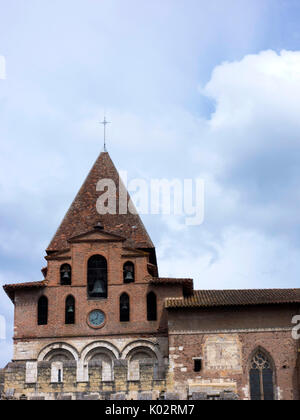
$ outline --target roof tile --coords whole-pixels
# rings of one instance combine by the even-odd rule
[[[192,295],[181,298],[167,298],[165,301],[166,308],[201,308],[210,307],[233,306],[242,306],[268,304],[300,303],[300,289],[247,289],[243,290],[195,290]]]
[[[100,154],[82,186],[48,247],[47,252],[52,252],[69,248],[67,240],[75,236],[80,235],[92,229],[100,221],[106,232],[125,237],[126,241],[125,245],[135,248],[154,249],[154,246],[138,214],[119,214],[119,197],[120,193],[119,182],[119,175],[108,153],[105,152]],[[102,179],[109,179],[113,180],[117,188],[117,195],[116,199],[117,209],[117,214],[113,214],[99,215],[96,208],[96,204],[100,194],[96,189],[97,182]],[[126,200],[130,199],[128,192]]]

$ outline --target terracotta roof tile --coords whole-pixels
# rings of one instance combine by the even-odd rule
[[[125,237],[126,241],[125,245],[134,248],[139,248],[155,250],[154,246],[138,214],[119,214],[119,175],[108,153],[101,153],[91,170],[72,204],[48,247],[47,252],[53,252],[69,248],[67,240],[75,236],[80,235],[94,228],[95,225],[100,222],[104,228],[106,232]],[[109,179],[113,180],[117,188],[117,215],[108,214],[104,215],[99,215],[96,209],[96,204],[99,197],[100,193],[96,191],[96,185],[100,179]],[[130,199],[128,192],[126,200]]]
[[[184,298],[167,298],[165,301],[165,308],[198,308],[228,306],[242,306],[268,304],[300,303],[300,289],[253,289],[249,290],[195,290],[192,295]]]

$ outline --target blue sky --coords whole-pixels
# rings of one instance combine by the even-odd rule
[[[298,287],[300,273],[299,242],[300,122],[299,114],[300,92],[300,2],[296,0],[159,0],[51,0],[0,0],[0,55],[5,56],[7,79],[0,81],[0,284],[41,280],[40,270],[45,264],[44,251],[73,198],[102,147],[102,130],[98,123],[105,109],[110,120],[108,149],[117,167],[128,171],[131,178],[204,178],[206,187],[204,225],[188,228],[176,217],[146,216],[144,221],[157,248],[161,276],[193,276],[196,288],[247,288]],[[0,341],[0,366],[10,361],[13,318],[13,306],[1,289],[0,294],[0,314],[7,319],[7,340]]]

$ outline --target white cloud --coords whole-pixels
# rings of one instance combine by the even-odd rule
[[[181,245],[181,241],[176,242],[164,240],[158,247],[158,254],[160,258],[160,274],[164,276],[177,277],[194,277],[196,289],[223,289],[246,288],[268,288],[285,287],[284,282],[288,282],[286,287],[299,287],[298,279],[300,275],[299,252],[280,238],[274,239],[257,232],[233,228],[224,230],[220,241],[209,240],[206,244],[210,246],[205,251],[200,244],[199,250],[191,250]],[[204,239],[201,235],[197,237],[199,242]]]
[[[297,283],[298,267],[294,257],[299,245],[298,237],[300,222],[298,186],[300,182],[300,136],[300,122],[297,105],[300,101],[300,52],[283,51],[279,54],[273,51],[264,51],[258,54],[245,56],[241,61],[223,63],[214,69],[210,80],[201,92],[215,102],[215,111],[208,119],[196,117],[180,108],[172,107],[160,115],[145,115],[114,109],[109,110],[109,118],[116,122],[110,127],[111,147],[126,153],[126,162],[122,161],[123,169],[129,170],[129,177],[137,173],[144,178],[185,177],[204,178],[206,195],[205,223],[198,229],[187,228],[180,218],[172,217],[168,220],[150,217],[149,231],[153,228],[159,241],[160,271],[162,275],[194,275],[198,287],[270,287],[275,286],[288,287]],[[81,123],[82,137],[102,137],[94,122],[103,110],[98,109]],[[289,271],[289,263],[294,268]]]
[[[282,146],[292,145],[294,141],[299,146],[299,137],[295,135],[300,127],[299,113],[300,83],[299,73],[300,65],[300,51],[283,51],[279,54],[273,51],[264,51],[259,54],[245,56],[240,62],[224,63],[214,69],[211,79],[201,92],[214,100],[216,104],[216,109],[209,122],[209,133],[220,136],[218,145],[229,154],[232,150],[241,151],[245,153],[257,148],[264,149],[273,145],[279,141]],[[247,136],[244,140],[241,136]],[[285,136],[281,137],[285,132]]]
[[[294,287],[298,285],[300,266],[298,262],[300,226],[300,196],[299,192],[300,176],[300,123],[298,107],[300,100],[300,52],[282,51],[279,55],[273,51],[265,51],[255,55],[250,55],[237,62],[225,63],[215,68],[209,83],[200,91],[215,101],[215,110],[207,121],[198,125],[198,140],[194,137],[189,152],[190,160],[199,165],[199,172],[206,182],[206,220],[199,230],[187,230],[182,237],[180,243],[176,243],[176,235],[172,234],[172,242],[163,239],[159,248],[161,259],[161,274],[168,275],[195,276],[197,287],[229,288],[234,287]]]
[[[0,80],[5,80],[6,78],[6,60],[4,56],[0,55]]]
[[[279,228],[280,223],[285,229],[289,219],[293,224],[300,221],[298,210],[300,203],[297,185],[300,181],[300,122],[298,108],[300,100],[300,52],[282,51],[279,55],[272,51],[265,51],[259,54],[247,56],[238,62],[225,63],[214,69],[210,82],[201,90],[213,99],[216,105],[215,111],[209,120],[198,145],[193,147],[191,158],[198,162],[203,171],[209,173],[209,177],[214,177],[222,191],[220,196],[227,197],[229,189],[238,198],[236,205],[243,211],[248,211],[250,222],[260,224],[259,213],[269,228],[271,222]],[[269,221],[263,216],[267,208]],[[220,163],[213,166],[210,161]],[[252,210],[256,219],[252,221]]]

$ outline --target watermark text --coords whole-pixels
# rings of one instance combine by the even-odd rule
[[[166,179],[152,179],[149,181],[137,178],[128,181],[128,175],[126,171],[120,172],[119,188],[112,179],[102,179],[97,183],[96,190],[101,193],[96,204],[97,211],[100,215],[111,214],[130,214],[153,215],[171,215],[184,217],[185,224],[189,226],[194,226],[201,225],[204,220],[204,181],[201,179],[174,179],[170,180]],[[128,199],[127,191],[131,194],[131,200]]]
[[[296,324],[292,329],[292,337],[295,341],[296,340],[300,339],[300,315],[297,315],[292,318],[292,324]]]
[[[6,60],[4,56],[0,55],[0,80],[5,80],[6,78]]]
[[[5,340],[6,338],[6,324],[5,317],[1,315],[0,316],[0,340]]]

